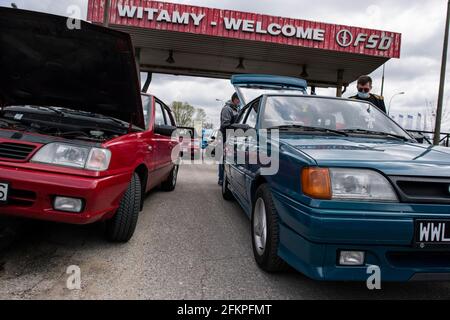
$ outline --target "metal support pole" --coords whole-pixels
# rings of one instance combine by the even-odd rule
[[[104,27],[108,27],[109,25],[110,8],[111,4],[111,0],[104,0],[104,14],[103,25]]]
[[[336,96],[338,97],[342,97],[343,91],[343,82],[344,70],[340,69],[342,70],[338,70],[337,75],[337,87]]]
[[[443,108],[443,103],[445,86],[446,68],[447,61],[448,43],[449,38],[450,16],[450,0],[448,2],[446,22],[445,31],[444,41],[443,54],[441,68],[441,73],[439,91],[438,101],[437,108],[436,121],[434,139],[434,145],[439,145],[440,143],[441,124],[442,120]]]
[[[141,53],[141,49],[139,48],[135,48],[135,60],[137,73],[139,81],[139,82],[141,81],[140,70]],[[141,85],[140,83],[139,86]]]
[[[382,75],[381,93],[381,97],[382,96],[384,95],[384,91],[385,77],[385,68],[386,64],[387,63],[383,64]]]
[[[145,93],[147,93],[148,90],[152,80],[152,74],[153,76],[152,72],[147,72],[147,78],[142,88],[142,92]]]

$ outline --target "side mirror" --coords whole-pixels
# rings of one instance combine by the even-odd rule
[[[172,136],[172,135],[177,129],[176,127],[168,125],[155,125],[154,133],[159,134],[165,136]]]
[[[242,130],[246,131],[252,128],[247,124],[241,124],[235,123],[230,126],[231,129],[236,130]]]

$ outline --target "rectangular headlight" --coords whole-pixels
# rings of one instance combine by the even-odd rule
[[[332,193],[332,199],[341,200],[383,201],[398,202],[397,196],[390,182],[383,176],[376,171],[360,169],[330,169],[330,174]]]
[[[365,252],[361,251],[340,251],[339,256],[339,264],[342,266],[360,266],[364,265],[365,261]]]
[[[55,210],[60,211],[68,212],[79,213],[82,211],[83,207],[83,200],[75,198],[57,196],[54,200],[53,206]]]
[[[32,159],[33,162],[45,163],[50,164],[72,167],[77,168],[84,168],[90,149],[85,147],[81,147],[67,144],[57,143],[50,143],[41,148],[35,155]]]
[[[106,149],[84,147],[61,143],[50,143],[41,148],[34,156],[31,161],[33,162],[50,164],[97,171],[105,171],[109,166],[111,156],[111,152]]]

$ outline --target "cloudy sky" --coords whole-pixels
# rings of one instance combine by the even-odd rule
[[[392,114],[416,114],[425,110],[427,104],[435,106],[437,100],[447,0],[370,0],[366,1],[350,0],[317,0],[313,2],[309,0],[269,0],[251,1],[229,0],[224,1],[202,0],[167,0],[165,1],[225,9],[231,9],[280,16],[393,31],[402,33],[402,58],[389,61],[386,66],[385,100],[388,105],[392,96],[399,92],[405,92],[405,95],[395,97],[392,103]],[[149,91],[168,103],[174,100],[186,101],[195,106],[205,108],[211,121],[218,122],[218,114],[222,104],[215,99],[227,100],[233,91],[229,81],[164,75],[155,75]],[[81,9],[81,18],[86,19],[87,0],[0,0],[0,6],[9,6],[12,1],[20,8],[67,15],[69,6],[76,5]],[[447,73],[447,85],[444,104],[450,119],[450,66]],[[380,91],[381,79],[381,68],[373,73],[375,94]],[[336,90],[320,89],[317,93],[325,95],[333,95]],[[355,94],[355,84],[351,84],[347,96]],[[444,124],[444,129],[450,131],[450,122]]]

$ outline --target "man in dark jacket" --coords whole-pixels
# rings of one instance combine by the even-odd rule
[[[240,100],[236,92],[234,93],[230,101],[228,101],[222,109],[221,114],[221,120],[220,131],[222,135],[223,146],[225,146],[227,136],[226,134],[226,130],[231,128],[230,127],[237,119],[239,111]],[[218,184],[222,186],[224,174],[224,166],[222,162],[219,166],[219,179]]]
[[[373,104],[380,110],[385,113],[387,113],[383,97],[371,93],[372,88],[372,84],[373,82],[371,77],[367,76],[362,76],[358,79],[357,86],[358,94],[355,96],[349,98],[353,99],[365,101],[369,102]]]

